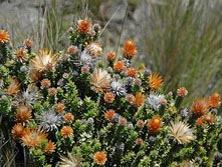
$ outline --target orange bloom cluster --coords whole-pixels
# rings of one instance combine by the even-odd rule
[[[187,89],[184,87],[180,87],[182,88],[177,89],[177,95],[181,97],[185,97],[188,93]]]
[[[37,129],[32,129],[26,128],[24,131],[24,133],[21,138],[22,142],[23,145],[31,148],[35,148],[39,146],[42,142],[47,141],[47,134],[44,132],[40,131]]]
[[[61,135],[65,138],[72,137],[73,135],[73,131],[72,127],[68,126],[63,126],[61,130]]]
[[[13,137],[18,138],[22,137],[24,133],[24,128],[21,123],[18,123],[14,125],[12,129],[12,133]]]
[[[24,105],[19,105],[17,108],[17,112],[15,116],[17,122],[23,122],[28,121],[31,117],[31,108]]]
[[[115,96],[112,92],[109,92],[105,93],[104,97],[104,101],[107,103],[113,103],[114,99],[115,101]]]
[[[136,53],[137,55],[137,51],[135,43],[133,40],[129,40],[125,41],[123,48],[123,52],[125,57],[129,59],[131,59]]]
[[[160,130],[162,126],[162,122],[160,117],[159,116],[155,116],[150,120],[149,121],[147,126],[149,130],[153,133],[155,133],[159,131],[160,131]]]
[[[64,118],[67,122],[72,122],[74,119],[74,117],[72,113],[67,113],[63,116]]]
[[[192,107],[192,109],[191,109],[193,113],[199,115],[197,116],[201,116],[203,115],[207,112],[209,108],[209,104],[207,99],[203,98],[199,99],[193,102]]]
[[[213,93],[209,98],[209,106],[215,108],[219,107],[221,103],[220,95],[217,93]]]
[[[156,90],[163,86],[163,81],[162,76],[158,75],[160,74],[154,73],[152,74],[148,77],[148,80],[149,86],[152,90]]]
[[[115,110],[111,109],[109,110],[106,112],[105,112],[104,116],[106,120],[110,121],[110,122],[114,120],[115,114],[116,113]]]
[[[45,146],[44,151],[49,154],[53,153],[55,151],[56,145],[54,142],[50,141],[48,141],[48,142]]]
[[[128,68],[127,71],[127,76],[135,78],[137,76],[137,72],[136,69],[131,67],[132,68]]]
[[[17,94],[20,90],[20,83],[17,81],[19,80],[13,79],[12,83],[11,83],[6,91],[7,94],[9,95],[13,95]]]
[[[33,46],[34,42],[30,39],[25,39],[23,43],[23,45],[27,47],[27,48],[31,48]]]
[[[15,54],[18,59],[20,59],[24,60],[26,57],[27,53],[25,49],[24,48],[20,48],[16,50],[15,53]]]
[[[113,61],[115,60],[116,56],[117,55],[113,52],[111,52],[107,54],[107,57],[108,61],[112,62]]]
[[[84,33],[90,33],[91,31],[92,24],[91,23],[89,20],[83,19],[85,20],[80,20],[79,19],[77,28],[79,32]]]
[[[95,153],[93,158],[95,163],[99,165],[105,165],[106,161],[107,161],[107,157],[105,153],[100,151],[99,151]]]
[[[10,39],[8,32],[4,30],[0,30],[0,43],[7,43]]]
[[[143,105],[145,100],[145,96],[140,92],[137,92],[134,99],[133,104],[137,107],[139,107]]]
[[[122,61],[118,61],[114,63],[114,70],[118,72],[121,72],[126,68],[124,62]]]
[[[60,101],[57,105],[57,111],[60,113],[64,111],[65,107],[66,106],[62,103]]]

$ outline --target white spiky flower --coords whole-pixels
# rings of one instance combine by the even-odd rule
[[[43,111],[40,115],[36,115],[37,118],[39,122],[39,127],[41,130],[50,131],[57,130],[58,128],[62,123],[62,116],[60,114],[56,114],[53,110],[45,110],[47,111]]]
[[[117,81],[113,81],[111,84],[111,89],[116,95],[121,96],[126,94],[126,90],[124,86],[119,82]]]
[[[59,167],[80,167],[81,165],[80,161],[73,155],[69,153],[68,152],[68,156],[67,157],[63,156],[60,157],[61,161],[57,164],[59,164]]]
[[[110,74],[106,71],[101,69],[95,69],[92,75],[91,76],[91,80],[92,90],[96,92],[96,93],[101,92],[107,91],[110,88],[111,78]]]
[[[193,131],[190,127],[190,126],[185,123],[181,121],[178,121],[178,120],[174,122],[172,121],[170,122],[171,126],[169,127],[170,131],[170,134],[176,139],[179,144],[182,144],[187,143],[195,139],[195,136],[193,135]]]
[[[159,110],[159,109],[161,105],[165,100],[165,99],[164,95],[160,95],[150,94],[148,98],[148,103],[152,109],[153,108],[155,110]]]

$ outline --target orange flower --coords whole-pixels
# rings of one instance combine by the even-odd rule
[[[73,54],[72,55],[77,53],[78,52],[78,48],[75,46],[72,45],[68,47],[67,51],[69,54]]]
[[[115,110],[111,109],[109,109],[104,115],[105,119],[111,122],[112,121],[114,120],[115,114]]]
[[[127,76],[135,78],[137,75],[137,71],[133,68],[128,68],[127,72]]]
[[[66,106],[62,103],[60,101],[57,105],[57,111],[60,113],[64,111],[65,107]]]
[[[16,50],[15,53],[16,57],[19,59],[23,59],[23,61],[26,57],[27,53],[25,49],[24,48],[20,48]]]
[[[85,19],[83,20],[79,20],[78,23],[78,27],[77,27],[79,32],[84,33],[90,33],[92,25],[90,21]]]
[[[150,120],[149,120],[148,124],[148,128],[152,133],[156,133],[156,132],[160,131],[160,130],[162,126],[162,122],[160,117],[159,116],[155,116]]]
[[[44,132],[40,131],[37,129],[32,129],[26,128],[24,131],[24,133],[21,139],[22,141],[22,145],[32,148],[36,148],[37,147],[43,142],[47,141],[47,134]]]
[[[74,136],[73,135],[73,129],[69,126],[63,126],[63,128],[61,130],[61,135],[65,138]]]
[[[163,81],[162,76],[158,75],[160,74],[155,73],[151,74],[148,78],[149,86],[152,90],[156,90],[163,86]]]
[[[203,125],[203,121],[201,117],[199,117],[198,119],[197,117],[196,124],[198,126],[202,126]]]
[[[120,72],[124,70],[126,68],[124,62],[122,61],[117,61],[114,65],[114,70],[118,72]]]
[[[23,45],[27,47],[27,48],[31,48],[33,46],[34,42],[30,39],[25,39],[23,43]]]
[[[94,162],[99,165],[105,165],[106,161],[107,161],[107,157],[105,153],[103,152],[98,151],[98,152],[95,153],[93,159],[94,157]]]
[[[113,102],[115,99],[115,95],[111,92],[107,92],[106,94],[105,92],[104,99],[106,103],[109,103],[113,103]]]
[[[216,93],[213,93],[209,98],[209,103],[210,107],[216,108],[220,106],[221,100],[220,102],[221,98],[220,100],[220,94]]]
[[[21,123],[18,123],[14,125],[12,129],[12,133],[13,137],[18,138],[22,137],[24,130],[24,128]]]
[[[212,124],[215,122],[215,116],[211,114],[208,114],[204,116],[204,120],[206,123],[211,125]]]
[[[48,79],[43,79],[41,82],[42,89],[43,88],[49,88],[51,85],[51,81]]]
[[[133,104],[138,107],[142,106],[144,103],[144,97],[145,99],[144,95],[140,92],[136,92],[135,98]]]
[[[28,121],[31,117],[31,109],[28,107],[24,105],[19,105],[17,108],[17,112],[15,116],[17,122],[23,122]]]
[[[7,94],[10,95],[14,95],[18,93],[20,88],[20,84],[17,79],[13,79],[12,83],[11,83],[6,91]]]
[[[127,59],[131,59],[136,53],[137,55],[137,50],[135,44],[136,43],[132,40],[128,40],[126,41],[125,42],[123,48],[124,57],[129,58]]]
[[[64,119],[68,122],[72,122],[74,119],[74,117],[72,113],[67,113],[64,115]]]
[[[7,43],[10,39],[8,32],[4,30],[0,30],[0,43]]]
[[[44,151],[49,154],[53,153],[55,151],[56,145],[55,143],[50,140],[50,142],[49,140],[45,147]]]
[[[111,52],[107,54],[107,57],[108,61],[112,62],[113,61],[115,60],[116,56],[117,55],[113,52]]]
[[[184,87],[180,87],[182,88],[177,89],[177,95],[181,97],[185,97],[188,93],[187,89]]]
[[[193,113],[199,115],[197,116],[201,116],[205,114],[208,110],[209,104],[208,105],[208,100],[204,98],[200,98],[202,99],[199,99],[193,102],[192,107],[192,109],[191,109]]]
[[[48,92],[50,96],[55,96],[57,93],[57,89],[53,87],[51,88],[50,89],[49,87]]]

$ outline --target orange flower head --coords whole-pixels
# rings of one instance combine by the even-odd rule
[[[118,61],[114,63],[114,70],[118,72],[121,72],[126,68],[124,62],[122,61]]]
[[[46,133],[41,131],[37,129],[32,129],[26,128],[24,131],[24,133],[21,139],[22,141],[22,145],[25,146],[29,147],[30,148],[34,148],[38,147],[41,143],[47,141],[47,135]]]
[[[220,94],[216,93],[213,93],[209,98],[209,103],[210,107],[216,108],[220,106],[221,102]]]
[[[17,112],[15,116],[17,122],[24,122],[28,121],[31,117],[31,109],[28,107],[24,105],[19,105],[17,108]]]
[[[57,93],[57,89],[53,87],[51,88],[49,88],[48,91],[49,96],[55,96]]]
[[[71,54],[72,55],[77,53],[78,52],[78,48],[76,46],[70,45],[72,46],[69,46],[67,50],[68,54]]]
[[[207,99],[203,98],[202,98],[200,99],[199,99],[193,102],[192,107],[192,109],[191,109],[193,113],[199,115],[197,116],[201,116],[205,114],[208,110],[209,104]]]
[[[80,33],[90,33],[91,31],[92,25],[90,21],[85,19],[83,20],[79,20],[78,23],[78,27],[77,28]]]
[[[98,151],[98,152],[95,153],[93,158],[95,163],[98,165],[105,165],[106,161],[107,161],[107,157],[105,153],[103,152]]]
[[[162,122],[160,117],[158,116],[154,116],[150,121],[149,119],[148,125],[148,129],[153,133],[159,132],[162,126]]]
[[[27,48],[31,48],[33,46],[34,42],[30,39],[25,39],[23,43],[23,45],[27,47]]]
[[[135,78],[137,75],[137,71],[133,68],[128,68],[127,72],[127,76]]]
[[[187,89],[184,87],[180,87],[182,88],[177,89],[177,95],[181,97],[185,97],[188,93]]]
[[[13,79],[12,83],[11,83],[6,91],[7,94],[10,95],[16,95],[20,90],[20,84],[17,79]]]
[[[40,80],[42,78],[43,72],[38,71],[34,69],[31,69],[29,72],[29,77],[31,81],[31,82],[35,82]]]
[[[198,126],[202,126],[203,124],[203,120],[200,116],[198,119],[197,117],[196,124]]]
[[[41,82],[41,87],[44,88],[49,88],[51,85],[51,81],[48,79],[43,79]]]
[[[113,121],[116,113],[115,110],[111,109],[109,109],[104,115],[105,119],[111,122]]]
[[[27,53],[27,52],[24,48],[20,48],[16,50],[15,53],[15,54],[17,58],[22,60],[26,59]]]
[[[73,135],[73,129],[69,126],[63,126],[61,130],[61,135],[65,138],[72,137]]]
[[[140,92],[136,92],[135,98],[133,104],[137,107],[139,107],[143,105],[145,100],[145,96]]]
[[[22,137],[22,136],[24,132],[24,128],[21,123],[18,123],[14,125],[12,129],[12,133],[13,137],[18,138]]]
[[[115,101],[115,96],[112,92],[109,92],[105,93],[104,97],[104,101],[107,103],[113,103],[114,99]]]
[[[211,114],[208,114],[204,116],[204,122],[205,122],[210,125],[212,125],[215,121],[215,116]]]
[[[135,43],[133,40],[128,40],[126,41],[125,42],[123,47],[123,51],[124,57],[125,57],[129,59],[131,59],[136,53],[137,55],[137,51]]]
[[[4,43],[3,44],[8,42],[10,39],[10,37],[7,31],[3,30],[0,29],[0,43]]]
[[[49,140],[47,144],[45,146],[44,152],[50,154],[54,152],[55,152],[56,144],[50,140]]]
[[[116,56],[117,55],[113,52],[111,52],[107,54],[107,60],[111,62],[115,60]]]
[[[64,103],[59,102],[57,105],[57,110],[60,114],[61,113],[64,111],[65,107]]]
[[[152,90],[156,90],[163,86],[163,81],[162,76],[158,75],[160,74],[154,73],[152,74],[148,77],[148,80],[149,86]]]
[[[72,113],[66,113],[64,116],[65,121],[70,122],[72,122],[74,119],[74,117]]]

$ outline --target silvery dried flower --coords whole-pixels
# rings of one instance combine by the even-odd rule
[[[64,79],[59,79],[57,83],[58,86],[64,86]]]
[[[94,119],[92,118],[88,118],[87,123],[89,124],[93,124],[94,123]]]
[[[20,99],[19,97],[19,102],[25,103],[25,104],[30,106],[31,105],[35,103],[36,99],[38,96],[38,91],[36,87],[29,86],[26,90],[27,91],[22,92]]]
[[[61,76],[65,79],[67,79],[69,76],[69,74],[67,73],[65,73]]]
[[[160,95],[150,94],[148,98],[148,103],[152,109],[153,108],[155,110],[159,110],[160,107],[163,102],[164,101],[165,101],[164,95]]]
[[[75,156],[70,153],[68,153],[67,157],[65,156],[61,156],[60,159],[61,161],[57,164],[59,164],[59,167],[80,167],[81,165],[81,164],[78,158],[75,157]]]
[[[85,51],[83,51],[80,55],[80,60],[83,64],[87,64],[92,62],[92,57]]]
[[[187,117],[189,115],[189,111],[186,107],[185,109],[181,109],[180,111],[180,115],[183,117]]]
[[[130,77],[126,77],[124,81],[124,85],[130,85],[134,84],[135,78]]]
[[[188,127],[190,126],[185,123],[181,121],[177,121],[173,122],[172,121],[170,122],[171,126],[169,127],[170,133],[178,142],[180,144],[188,143],[189,142],[195,139],[195,137],[194,137],[192,129],[191,129]]]
[[[52,110],[47,110],[42,112],[42,113],[39,114],[41,115],[36,115],[37,118],[39,122],[39,127],[41,130],[50,131],[57,130],[58,128],[62,123],[62,119],[61,115],[57,114],[51,109]]]
[[[124,96],[126,94],[126,90],[124,86],[119,82],[117,81],[113,81],[111,84],[111,91],[117,95],[120,96]]]

